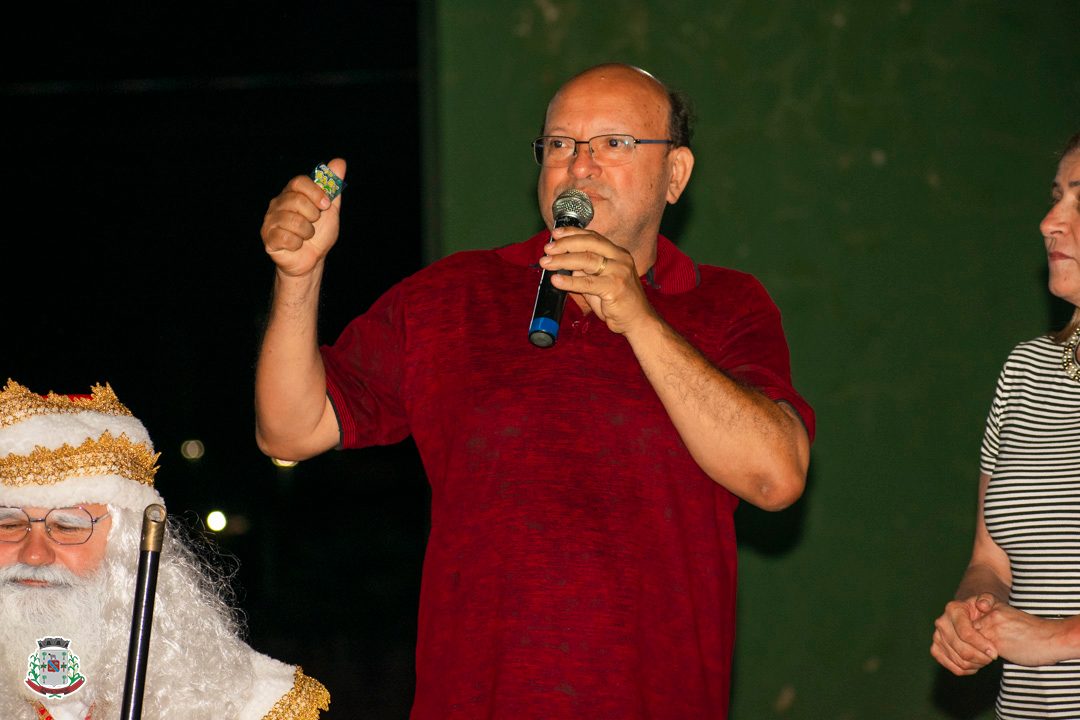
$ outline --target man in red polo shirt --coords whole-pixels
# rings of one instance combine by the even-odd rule
[[[307,176],[298,176],[268,205],[261,236],[276,267],[274,301],[256,373],[257,440],[264,453],[300,460],[339,446],[358,447],[415,438],[432,490],[432,515],[421,589],[414,718],[726,718],[735,620],[736,548],[732,515],[740,498],[767,510],[785,509],[803,493],[814,424],[813,411],[791,385],[789,359],[778,310],[755,278],[733,270],[697,265],[658,232],[663,209],[681,196],[694,166],[686,104],[653,76],[635,67],[603,64],[574,76],[551,99],[537,148],[539,209],[549,229],[518,245],[454,254],[403,280],[348,325],[332,345],[318,345],[316,315],[323,262],[337,237],[340,203]],[[541,270],[554,271],[552,285],[569,293],[556,344],[543,350],[529,344],[525,327]],[[595,212],[587,228],[555,227],[552,202],[569,188],[585,192]],[[328,168],[343,178],[346,162],[335,158]]]

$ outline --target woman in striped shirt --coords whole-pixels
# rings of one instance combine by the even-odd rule
[[[1052,206],[1040,224],[1048,259],[1050,292],[1077,307],[1068,326],[1060,332],[1020,343],[1011,351],[999,377],[982,444],[980,460],[979,510],[972,556],[954,598],[936,621],[930,654],[955,675],[970,675],[1000,657],[1004,664],[996,708],[998,718],[1080,717],[1080,362],[1076,356],[1080,337],[1080,133],[1071,137],[1062,154],[1052,188]]]

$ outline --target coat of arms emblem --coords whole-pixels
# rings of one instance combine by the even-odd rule
[[[66,696],[82,687],[87,679],[79,673],[79,658],[69,649],[70,641],[61,637],[47,637],[37,640],[38,649],[29,656],[26,683],[34,692],[47,697],[56,698]]]

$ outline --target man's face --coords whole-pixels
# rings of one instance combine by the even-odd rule
[[[20,563],[30,567],[60,566],[81,577],[89,576],[100,567],[105,556],[111,518],[106,516],[97,523],[89,540],[81,545],[61,545],[49,538],[42,523],[33,523],[28,536],[19,543],[0,543],[0,569]],[[82,504],[94,519],[106,515],[108,508],[102,504]],[[32,518],[43,518],[51,508],[25,507],[26,513]],[[15,581],[24,586],[47,586],[47,581],[26,579]]]
[[[572,188],[584,191],[592,201],[595,213],[589,228],[631,252],[653,244],[666,203],[676,201],[685,183],[673,180],[674,155],[667,144],[636,145],[631,163],[605,168],[594,162],[586,145],[578,145],[577,156],[565,167],[541,167],[538,183],[538,198],[541,213],[548,227],[553,227],[552,203],[563,191]],[[549,104],[543,134],[566,136],[582,141],[603,134],[628,134],[640,139],[669,139],[668,125],[670,108],[666,93],[657,82],[630,69],[608,68],[587,73],[564,86]]]

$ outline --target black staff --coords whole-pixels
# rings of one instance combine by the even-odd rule
[[[121,720],[140,720],[141,713],[148,653],[152,624],[159,558],[164,534],[166,509],[157,503],[146,507],[143,518],[142,534],[129,645],[127,668],[123,698]]]

